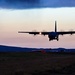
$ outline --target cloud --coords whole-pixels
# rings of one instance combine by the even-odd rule
[[[19,9],[30,8],[34,8],[39,5],[39,1],[41,0],[0,0],[0,8],[6,8],[10,9],[8,8],[13,9]]]
[[[23,9],[36,8],[41,8],[48,7],[52,8],[63,7],[75,7],[75,0],[0,0],[0,8],[14,9]]]
[[[19,3],[20,2],[25,3],[29,3],[34,4],[32,3],[36,3],[40,0],[5,0],[6,2],[13,3]]]

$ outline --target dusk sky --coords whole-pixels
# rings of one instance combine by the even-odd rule
[[[67,35],[59,36],[59,41],[53,40],[54,41],[49,41],[48,38],[48,36],[36,35],[37,36],[26,34],[18,34],[18,31],[36,31],[34,30],[39,31],[54,31],[54,23],[55,19],[57,21],[58,31],[67,31],[74,30],[75,32],[75,0],[0,0],[0,45],[16,46],[20,47],[24,47],[41,48],[60,48],[58,47],[67,48],[75,48],[75,35]]]

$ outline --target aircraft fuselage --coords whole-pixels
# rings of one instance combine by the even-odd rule
[[[58,33],[56,32],[50,32],[48,36],[49,40],[49,41],[54,40],[54,39],[58,41]]]

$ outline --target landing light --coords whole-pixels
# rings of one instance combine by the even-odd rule
[[[41,31],[39,34],[41,35]]]

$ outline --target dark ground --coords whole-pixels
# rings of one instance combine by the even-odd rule
[[[67,54],[69,53],[49,53],[33,52],[28,52],[30,53],[26,52],[1,52],[0,55],[0,75],[75,75],[75,56],[74,52],[73,54],[71,53]]]

